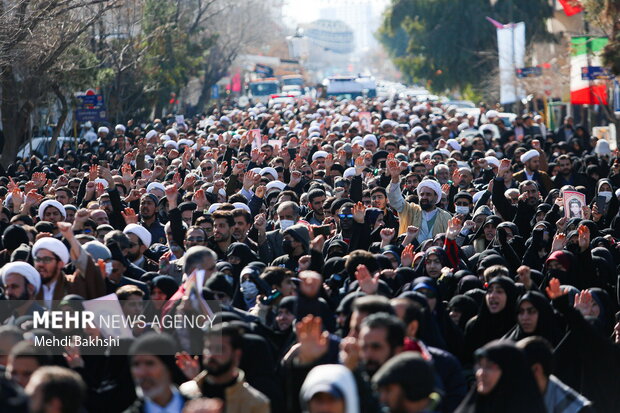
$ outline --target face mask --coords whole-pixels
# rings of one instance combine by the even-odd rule
[[[296,223],[292,220],[280,220],[280,227],[282,231],[285,230]]]
[[[287,254],[293,253],[294,249],[290,240],[283,240],[282,244],[283,248],[283,251]]]
[[[470,210],[469,207],[465,206],[456,206],[455,208],[455,212],[458,214],[466,215],[469,214]]]
[[[612,192],[608,191],[599,191],[598,195],[603,196],[605,197],[605,201],[608,202],[609,202],[612,197]]]
[[[250,301],[254,300],[258,293],[258,289],[254,283],[248,280],[247,280],[243,282],[242,281],[240,288],[241,291],[246,301]]]
[[[106,276],[112,275],[111,274],[113,270],[113,267],[111,262],[106,262],[105,264],[105,268]]]

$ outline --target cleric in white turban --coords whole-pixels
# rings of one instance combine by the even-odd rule
[[[46,221],[50,222],[55,223],[62,221],[66,218],[66,212],[64,206],[59,202],[55,200],[46,200],[39,205],[38,212],[38,216],[41,221]]]

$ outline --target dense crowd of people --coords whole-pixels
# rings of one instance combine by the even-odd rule
[[[618,269],[620,262],[620,158],[606,140],[593,138],[568,116],[557,131],[547,130],[540,116],[524,115],[509,123],[481,105],[480,116],[468,116],[453,107],[410,99],[358,98],[350,100],[301,100],[293,105],[238,107],[230,105],[193,118],[170,116],[143,124],[132,121],[112,127],[85,128],[75,145],[66,142],[55,154],[18,159],[0,175],[1,278],[0,325],[0,412],[222,412],[230,413],[487,412],[620,412],[620,341]],[[92,300],[116,295],[124,314],[146,313],[150,316],[212,310],[187,303],[219,303],[212,327],[199,331],[197,345],[182,328],[133,328],[123,348],[92,355],[75,345],[57,349],[36,345],[38,338],[56,334],[33,326],[33,317],[49,309],[80,311]],[[71,331],[81,337],[101,337],[98,328]],[[566,202],[575,192],[582,194],[585,203]]]

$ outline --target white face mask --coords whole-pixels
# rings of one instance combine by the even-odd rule
[[[285,230],[295,224],[295,221],[291,220],[280,220],[280,226],[281,230]]]
[[[466,215],[470,213],[470,208],[466,206],[455,206],[455,212],[458,214]]]
[[[599,190],[598,195],[606,197],[605,198],[606,202],[609,202],[612,197],[612,192],[608,191],[600,191]]]
[[[256,286],[253,282],[247,280],[243,282],[242,282],[240,286],[240,289],[246,301],[251,301],[255,299],[255,298],[258,294],[258,290]]]
[[[112,262],[106,262],[105,265],[106,276],[110,276],[113,270]]]

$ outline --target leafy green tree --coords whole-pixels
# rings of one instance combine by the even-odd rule
[[[378,38],[387,49],[396,65],[410,82],[418,82],[429,81],[431,89],[437,92],[453,89],[463,89],[470,85],[475,87],[497,64],[497,43],[495,29],[484,17],[488,16],[503,23],[524,21],[526,25],[526,34],[528,43],[533,39],[546,40],[551,38],[545,28],[545,19],[552,15],[553,10],[546,0],[523,0],[515,1],[499,0],[493,4],[488,0],[470,0],[464,1],[442,0],[392,0],[391,4],[385,12],[382,25],[378,33]]]

